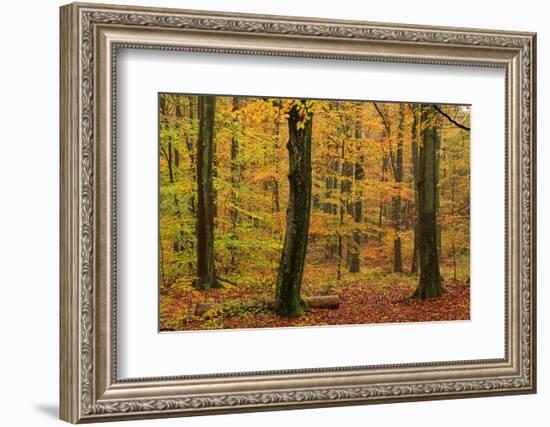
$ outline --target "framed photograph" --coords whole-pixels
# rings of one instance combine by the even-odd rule
[[[61,418],[71,423],[511,394],[536,392],[535,124],[536,36],[528,33],[88,4],[72,4],[61,7],[61,219],[60,348]]]

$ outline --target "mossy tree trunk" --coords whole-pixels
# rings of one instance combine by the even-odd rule
[[[419,154],[419,171],[420,179],[418,188],[419,200],[419,211],[418,216],[420,233],[419,238],[420,271],[419,285],[411,298],[425,299],[442,296],[443,291],[440,275],[437,232],[437,177],[438,155],[437,151],[440,143],[440,137],[438,129],[434,124],[427,124],[428,120],[433,114],[432,107],[424,109],[422,113],[423,128],[422,133],[422,143]]]
[[[213,182],[214,170],[214,126],[216,106],[216,96],[198,96],[198,104],[199,122],[197,164],[197,276],[194,285],[197,289],[208,289],[220,287],[216,274],[214,248],[214,228],[215,206]]]
[[[283,248],[278,273],[275,303],[275,313],[280,316],[289,317],[298,317],[304,314],[307,308],[307,304],[301,296],[301,288],[307,245],[309,226],[312,184],[311,157],[312,116],[305,107],[305,102],[292,104],[289,112],[288,121],[289,139],[287,145],[289,156],[289,200],[286,215],[286,228]]]

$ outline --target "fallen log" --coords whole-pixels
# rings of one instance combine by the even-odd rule
[[[339,295],[326,295],[324,296],[318,296],[306,297],[305,299],[308,304],[309,308],[337,309],[338,309],[340,305]]]
[[[340,300],[338,295],[328,295],[324,296],[318,296],[304,297],[309,307],[309,308],[332,309],[338,309],[340,305]],[[196,316],[202,316],[209,310],[223,305],[223,303],[212,303],[198,302],[194,311]],[[264,302],[260,301],[252,301],[248,304],[252,306],[261,304],[265,304],[266,308],[271,309],[274,307],[274,300],[269,300]],[[242,304],[246,306],[246,303]]]

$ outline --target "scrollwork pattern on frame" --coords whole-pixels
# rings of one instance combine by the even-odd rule
[[[407,385],[377,386],[354,388],[338,388],[281,392],[252,393],[183,398],[179,399],[150,399],[93,404],[88,409],[88,415],[96,415],[121,412],[126,413],[133,412],[201,409],[256,405],[307,402],[312,402],[345,400],[368,399],[388,397],[405,397],[415,395],[442,395],[455,392],[463,392],[488,391],[498,389],[508,389],[521,388],[527,385],[529,380],[525,378],[517,378],[506,380],[469,381],[457,382],[443,382]]]
[[[337,401],[394,397],[441,395],[464,391],[512,390],[529,386],[532,381],[532,331],[530,326],[532,317],[531,271],[532,225],[531,202],[532,198],[531,141],[531,88],[532,70],[530,41],[527,37],[419,29],[399,29],[350,24],[309,23],[298,21],[275,21],[261,18],[205,17],[191,14],[167,14],[89,10],[83,9],[80,16],[81,63],[80,99],[81,125],[80,204],[80,279],[81,283],[80,334],[80,365],[81,407],[86,415],[232,407],[287,403]],[[98,24],[116,24],[162,28],[193,29],[279,35],[292,35],[318,37],[476,46],[522,48],[521,72],[522,90],[521,121],[521,217],[522,223],[521,260],[521,320],[522,370],[518,378],[486,380],[472,380],[413,384],[375,385],[362,387],[233,394],[172,399],[151,399],[94,403],[93,394],[93,278],[94,186],[94,27]],[[248,52],[257,55],[263,52]]]

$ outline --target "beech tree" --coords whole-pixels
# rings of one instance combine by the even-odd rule
[[[418,216],[419,226],[419,242],[420,276],[418,286],[411,298],[425,299],[441,296],[443,292],[440,273],[437,228],[437,212],[438,162],[438,148],[440,144],[439,128],[431,120],[435,110],[431,107],[423,108],[421,121],[423,126],[421,146],[419,152],[419,180],[418,184],[419,208]]]
[[[364,171],[360,161],[355,161],[353,167],[354,196],[349,206],[348,212],[352,215],[355,226],[352,232],[352,240],[348,247],[348,256],[347,254],[348,269],[350,273],[360,273],[360,254],[362,242],[362,232],[360,228],[363,217],[363,212],[362,191],[357,188],[364,178]],[[360,123],[356,121],[355,130],[355,140],[358,141],[362,140],[363,135]],[[359,159],[364,156],[361,152]]]
[[[289,196],[286,217],[286,227],[283,248],[278,271],[275,301],[275,311],[278,315],[288,317],[298,317],[304,314],[307,304],[301,295],[301,289],[305,258],[307,249],[310,213],[312,180],[311,161],[312,114],[304,100],[297,100],[292,103],[288,113],[288,130],[289,136],[287,145],[289,162],[288,178],[289,182]]]
[[[239,158],[239,153],[240,149],[239,144],[240,120],[238,116],[238,110],[240,109],[241,101],[239,97],[234,97],[232,102],[235,115],[232,125],[233,125],[232,131],[230,152],[231,160],[231,183],[233,187],[231,193],[231,236],[232,240],[238,240],[237,230],[239,210],[239,201],[241,166]],[[234,245],[230,245],[231,258],[230,263],[234,266],[236,259],[236,249]]]
[[[216,96],[199,96],[198,101],[199,123],[197,165],[197,240],[197,277],[195,283],[195,287],[202,290],[221,287],[216,275],[214,246],[214,226],[215,206],[213,180],[214,172],[213,160],[215,156],[214,129],[216,106]]]
[[[419,228],[420,224],[418,217],[419,207],[419,193],[418,191],[420,183],[419,168],[419,147],[418,142],[420,133],[420,117],[419,115],[420,107],[415,105],[409,104],[412,115],[411,132],[411,153],[412,175],[412,181],[414,193],[414,198],[415,214],[413,234],[413,252],[411,260],[411,273],[417,273],[419,266],[419,238],[420,232]]]
[[[399,194],[393,198],[392,202],[394,230],[393,252],[394,252],[393,272],[403,272],[402,261],[401,238],[400,234],[402,218],[401,211],[401,195]],[[403,146],[404,110],[404,104],[400,103],[399,106],[399,120],[398,127],[397,144],[395,156],[395,166],[394,175],[395,181],[399,186],[403,181]]]
[[[392,142],[393,132],[391,120],[388,111],[389,107],[381,107],[375,102],[373,104],[383,124],[386,136],[387,144],[387,155],[383,156],[382,176],[382,180],[385,180],[385,171],[388,165],[393,175],[394,181],[399,189],[397,194],[392,199],[392,221],[394,229],[393,250],[393,272],[402,272],[402,258],[400,229],[401,221],[401,205],[400,186],[403,180],[403,138],[404,116],[404,104],[399,104],[399,119],[396,151],[394,151]],[[379,227],[382,227],[383,204],[381,204],[379,215]],[[381,234],[379,234],[379,242],[381,239]]]

